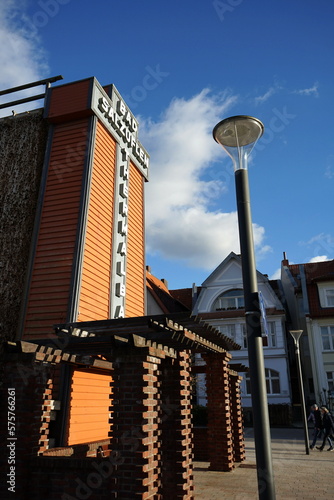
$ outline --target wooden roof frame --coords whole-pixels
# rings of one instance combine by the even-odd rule
[[[66,350],[71,352],[91,352],[103,354],[106,349],[108,350],[120,342],[137,347],[158,347],[166,351],[170,349],[176,351],[188,349],[199,352],[212,352],[221,353],[232,350],[239,350],[241,346],[215,328],[204,321],[199,317],[192,316],[187,312],[162,315],[153,315],[137,317],[80,322],[66,323],[54,325],[55,332],[59,336],[67,339]]]

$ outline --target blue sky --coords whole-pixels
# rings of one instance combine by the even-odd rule
[[[334,175],[333,127],[334,105],[333,96],[334,4],[326,0],[316,2],[308,0],[220,0],[171,0],[164,2],[157,0],[118,0],[86,2],[79,0],[2,0],[0,7],[0,88],[4,89],[59,74],[64,76],[63,84],[95,75],[102,85],[114,83],[140,122],[140,140],[151,155],[150,181],[146,186],[146,221],[147,263],[157,277],[167,279],[170,289],[200,285],[231,251],[239,252],[234,181],[231,161],[212,138],[212,130],[218,121],[232,115],[245,114],[259,118],[265,124],[265,134],[257,145],[249,168],[249,172],[257,267],[263,273],[276,277],[284,251],[292,263],[334,259],[333,201]]]

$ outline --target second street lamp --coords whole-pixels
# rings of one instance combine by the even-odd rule
[[[226,151],[233,160],[235,175],[237,206],[243,282],[248,349],[254,428],[255,447],[256,455],[259,499],[264,500],[275,500],[275,490],[272,464],[270,431],[264,363],[261,323],[261,317],[255,261],[253,236],[247,166],[248,158],[256,142],[263,135],[264,127],[260,120],[249,116],[242,115],[228,118],[218,123],[213,130],[213,137]]]
[[[309,443],[308,430],[307,419],[304,394],[302,373],[299,344],[300,338],[304,330],[290,330],[290,333],[293,338],[295,347],[295,351],[297,367],[298,379],[299,391],[301,406],[303,425],[304,433],[305,451],[308,456],[310,452],[309,449]]]

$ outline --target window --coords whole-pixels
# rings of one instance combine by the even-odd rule
[[[230,310],[244,308],[244,297],[243,290],[232,290],[225,292],[218,297],[215,301],[213,305],[213,311]]]
[[[328,372],[326,373],[327,377],[328,385],[328,390],[332,392],[333,390],[334,392],[334,372]]]
[[[267,392],[269,394],[279,394],[280,392],[280,383],[279,374],[277,371],[270,369],[265,369],[266,378]]]
[[[276,371],[271,369],[266,368],[265,371],[266,382],[267,394],[280,394],[280,383],[279,372]],[[251,394],[250,377],[249,373],[247,373],[245,378],[246,380],[246,390],[247,394]]]
[[[222,333],[230,338],[235,341],[236,336],[235,325],[236,324],[225,324],[221,326],[220,325],[219,329],[221,332]]]
[[[267,322],[268,334],[268,347],[275,347],[277,346],[276,331],[276,323],[273,321],[269,321]]]
[[[320,304],[322,308],[329,308],[329,307],[333,308],[334,306],[334,287],[332,282],[328,282],[326,283],[318,283],[318,288]]]
[[[327,351],[331,351],[334,350],[334,326],[323,326],[319,329],[321,329],[321,336],[322,340],[323,350]]]
[[[334,288],[328,288],[324,290],[325,296],[325,303],[327,307],[334,307]]]

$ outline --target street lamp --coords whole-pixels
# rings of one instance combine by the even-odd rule
[[[246,322],[251,389],[253,412],[255,445],[259,496],[260,500],[275,500],[275,491],[271,451],[271,441],[264,362],[261,326],[261,317],[255,261],[247,166],[249,156],[256,142],[263,135],[264,127],[260,120],[249,116],[241,115],[228,118],[218,123],[213,130],[213,137],[226,151],[232,159],[234,166],[239,230]]]
[[[294,341],[295,347],[295,351],[297,364],[298,378],[299,390],[301,403],[303,424],[304,432],[305,446],[306,454],[309,455],[309,444],[308,429],[306,411],[304,393],[303,386],[301,365],[299,344],[299,340],[304,330],[290,330],[290,334],[292,335]]]

